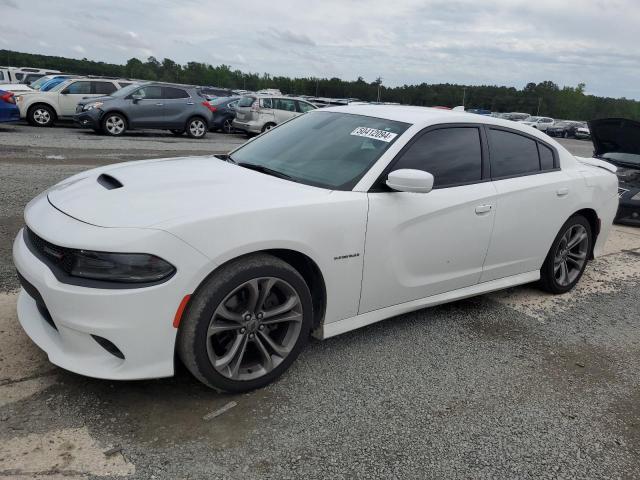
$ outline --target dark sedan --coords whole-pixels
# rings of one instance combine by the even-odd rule
[[[614,222],[635,226],[640,226],[640,122],[619,118],[598,119],[588,123],[595,149],[593,155],[619,167],[617,173],[619,182],[618,195],[620,200],[618,210]]]
[[[582,122],[574,121],[558,121],[554,125],[547,128],[546,133],[551,136],[556,137],[570,138],[574,138],[577,128],[586,126],[586,123]]]
[[[222,97],[213,99],[209,101],[211,111],[213,112],[213,117],[210,129],[213,131],[221,131],[228,134],[233,132],[234,130],[232,123],[235,116],[235,107],[240,99],[241,97],[238,96],[234,97]]]

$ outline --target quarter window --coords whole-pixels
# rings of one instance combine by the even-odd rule
[[[493,178],[524,175],[540,171],[540,161],[538,155],[537,142],[527,137],[517,134],[501,130],[489,129],[490,144],[491,164],[491,174]]]
[[[434,177],[434,187],[443,187],[480,181],[482,177],[482,150],[479,130],[474,127],[455,127],[433,130],[425,133],[404,152],[398,162],[394,165],[393,170],[404,169],[417,169],[431,173]]]
[[[290,99],[286,99],[278,98],[279,99],[274,99],[275,106],[274,107],[275,109],[287,111],[291,112],[295,112],[296,110],[295,101]]]
[[[538,145],[539,149],[540,159],[540,165],[542,170],[550,170],[554,168],[554,156],[552,150],[548,147],[540,143]]]
[[[117,89],[115,85],[113,83],[109,82],[92,82],[94,87],[94,92],[92,93],[99,94],[108,95],[116,91]]]
[[[262,99],[261,100],[261,104],[262,108],[266,108],[270,109],[273,108],[272,99],[270,98],[264,98]]]
[[[311,110],[314,110],[315,108],[314,106],[306,102],[301,101],[297,101],[298,107],[298,111],[304,113],[305,113]]]

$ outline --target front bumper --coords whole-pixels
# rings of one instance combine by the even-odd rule
[[[98,109],[93,109],[88,111],[84,111],[77,113],[73,116],[73,120],[75,125],[81,128],[101,129],[101,122],[102,112]]]
[[[631,200],[631,197],[638,193],[638,190],[633,190],[631,191],[627,191],[623,196],[627,198],[620,198],[620,201],[614,222],[619,224],[640,227],[640,201],[635,200]]]
[[[21,277],[23,288],[19,295],[17,308],[19,321],[27,335],[46,353],[52,363],[76,373],[92,377],[119,380],[127,380],[173,376],[175,339],[177,331],[173,326],[174,315],[183,297],[195,289],[198,269],[207,263],[205,257],[184,242],[165,232],[133,229],[106,229],[79,222],[49,206],[45,196],[44,201],[35,200],[36,205],[29,204],[25,217],[31,228],[52,243],[60,244],[63,237],[70,239],[85,238],[91,243],[102,236],[108,249],[110,241],[119,230],[126,244],[138,250],[143,245],[176,266],[177,273],[164,283],[142,288],[93,288],[63,283],[58,280],[49,267],[30,250],[20,230],[13,246],[14,263]],[[115,346],[121,355],[114,354],[111,345]],[[93,244],[86,247],[95,249]]]

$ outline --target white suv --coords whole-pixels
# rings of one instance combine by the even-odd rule
[[[255,94],[242,97],[235,108],[236,116],[233,122],[233,128],[244,131],[249,135],[261,133],[272,128],[279,124],[308,111],[318,108],[311,103],[299,98]]]
[[[109,95],[123,87],[117,80],[107,79],[97,79],[79,78],[66,81],[46,92],[36,91],[17,96],[17,104],[20,110],[21,118],[25,118],[33,126],[51,127],[58,118],[72,118],[75,113],[77,104],[83,99]]]

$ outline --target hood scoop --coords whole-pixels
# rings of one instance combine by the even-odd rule
[[[101,185],[108,190],[118,189],[123,187],[123,184],[118,180],[112,176],[108,174],[102,174],[97,177],[97,182]]]

